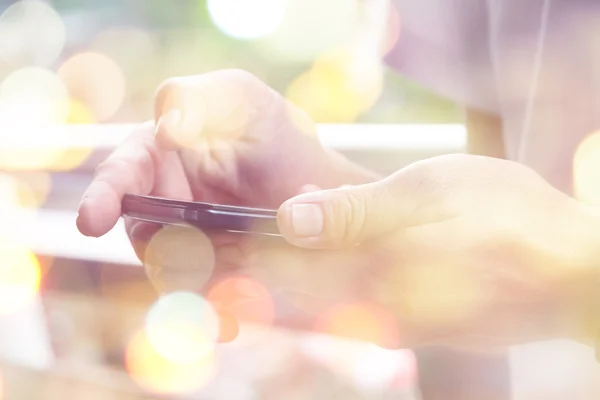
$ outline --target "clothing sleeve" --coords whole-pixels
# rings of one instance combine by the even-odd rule
[[[408,78],[414,80],[440,95],[469,107],[498,115],[498,104],[495,87],[493,65],[491,58],[487,0],[393,0],[394,8],[390,11],[398,13],[400,23],[400,31],[398,39],[386,56],[386,61],[389,66]]]

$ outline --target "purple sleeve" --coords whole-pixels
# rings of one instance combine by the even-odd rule
[[[407,77],[420,83],[439,94],[466,106],[493,113],[498,113],[498,103],[495,91],[494,76],[489,47],[488,11],[486,0],[393,0],[400,19],[400,33],[399,38],[386,57],[386,61],[391,67]]]

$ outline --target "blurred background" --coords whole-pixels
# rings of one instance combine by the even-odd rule
[[[244,399],[412,399],[420,397],[415,355],[411,350],[387,351],[364,343],[258,327],[248,328],[233,343],[206,349],[196,331],[158,332],[147,330],[151,318],[204,322],[210,312],[197,314],[207,306],[201,297],[173,296],[159,300],[128,245],[121,225],[100,241],[81,237],[75,230],[75,209],[96,165],[129,133],[130,125],[152,118],[153,92],[165,78],[236,67],[252,72],[306,111],[319,123],[323,141],[351,158],[382,172],[390,172],[415,159],[464,149],[461,109],[383,67],[381,59],[402,33],[402,18],[387,0],[93,0],[0,1],[0,275],[0,399],[140,399],[161,398]],[[452,370],[451,365],[436,372],[442,376]]]

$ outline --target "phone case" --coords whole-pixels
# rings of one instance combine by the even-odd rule
[[[149,196],[143,196],[126,194],[122,202],[122,214],[135,219],[162,224],[193,226],[203,230],[220,230],[243,233],[250,233],[280,236],[277,224],[277,211],[273,210],[223,205],[199,202],[189,202]]]

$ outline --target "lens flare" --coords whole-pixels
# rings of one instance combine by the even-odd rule
[[[15,3],[8,7],[0,17],[0,57],[8,63],[15,66],[30,65],[49,66],[57,59],[65,44],[66,30],[63,22],[60,16],[47,2],[35,0],[23,0]]]
[[[135,335],[129,344],[126,353],[126,367],[129,374],[140,387],[151,393],[162,395],[189,395],[205,387],[212,379],[216,371],[216,363],[214,351],[207,351],[198,359],[190,363],[176,363],[165,358],[154,348],[146,333],[143,329]]]
[[[260,45],[256,49],[263,52],[266,57],[272,58],[279,63],[283,60],[296,63],[313,61],[319,55],[331,49],[346,44],[358,30],[360,18],[360,0],[288,0],[283,20],[278,29],[271,35],[260,41]]]
[[[370,304],[351,303],[349,304],[342,304],[332,307],[324,312],[319,318],[316,324],[316,331],[331,335],[362,341],[374,343],[381,346],[393,348],[396,347],[399,340],[399,334],[396,320],[393,315],[384,309]]]
[[[259,282],[253,279],[246,277],[231,277],[219,282],[210,289],[208,293],[207,298],[214,307],[218,309],[222,309],[230,313],[241,323],[255,324],[265,326],[272,324],[274,316],[274,303],[271,295],[267,289]],[[228,332],[222,332],[223,336],[229,337],[233,336]],[[222,325],[222,330],[226,327]]]
[[[146,330],[148,339],[158,353],[167,360],[178,363],[191,363],[205,356],[207,351],[211,351],[219,336],[219,317],[211,305],[200,296],[187,292],[175,292],[162,297],[151,307],[146,320]]]
[[[117,113],[125,97],[126,85],[125,77],[120,67],[110,58],[104,54],[92,52],[86,52],[74,55],[63,63],[58,72],[60,77],[66,86],[72,98],[82,103],[93,113],[94,119],[100,122],[108,120]]]
[[[167,226],[156,233],[150,240],[145,250],[144,264],[151,281],[160,292],[187,291],[200,291],[211,277],[215,264],[215,255],[212,243],[204,233],[194,228],[177,226]]]
[[[0,315],[5,315],[18,312],[36,298],[39,290],[41,278],[41,272],[40,265],[35,255],[23,247],[15,243],[11,243],[7,238],[0,241]]]
[[[240,39],[255,39],[267,36],[273,33],[279,26],[283,20],[285,13],[287,0],[255,0],[251,1],[241,0],[208,0],[207,5],[209,14],[216,26],[224,33],[229,36]]]
[[[600,207],[600,173],[600,130],[585,138],[580,144],[575,154],[574,159],[573,177],[574,193],[579,200],[596,207]]]
[[[379,60],[368,57],[364,57],[357,53],[345,50],[340,50],[325,55],[316,61],[311,70],[299,76],[289,87],[287,91],[287,99],[305,110],[316,122],[325,123],[349,123],[354,121],[363,113],[367,111],[374,105],[381,95],[383,84],[383,71]]]

